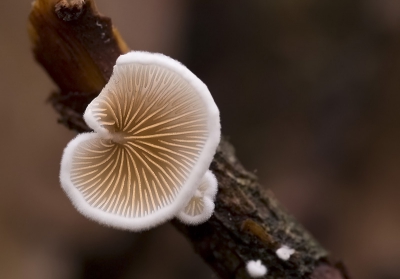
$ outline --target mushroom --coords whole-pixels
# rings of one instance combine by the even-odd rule
[[[220,140],[220,130],[219,111],[206,85],[184,66],[171,58],[161,54],[133,51],[118,58],[109,82],[100,93],[88,106],[83,118],[94,132],[81,134],[74,138],[65,148],[61,163],[60,179],[62,187],[77,209],[84,215],[103,224],[119,228],[138,231],[153,227],[172,218],[179,213],[194,195],[201,180],[208,169]]]
[[[249,275],[253,278],[257,278],[262,277],[266,275],[268,271],[267,267],[262,264],[261,260],[251,260],[246,263],[246,269]]]
[[[295,250],[285,245],[283,245],[278,249],[276,250],[276,254],[281,260],[286,261],[290,259],[291,255],[295,253]]]
[[[186,224],[193,225],[202,223],[208,220],[211,216],[214,210],[214,200],[217,192],[217,188],[218,184],[216,179],[213,173],[209,169],[206,173],[200,182],[194,195],[189,202],[177,216],[179,220]]]

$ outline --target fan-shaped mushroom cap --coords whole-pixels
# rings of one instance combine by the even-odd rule
[[[200,182],[197,189],[195,195],[191,198],[189,202],[176,217],[184,223],[191,225],[199,224],[204,222],[208,220],[211,216],[214,210],[215,205],[214,202],[217,191],[217,187],[218,183],[213,173],[209,169],[206,173]]]
[[[95,132],[79,135],[69,143],[64,152],[62,160],[60,178],[62,187],[80,212],[90,218],[111,226],[134,230],[142,230],[152,227],[173,217],[184,207],[195,193],[199,182],[207,171],[215,152],[220,139],[219,112],[207,87],[182,64],[164,55],[141,52],[131,52],[118,58],[112,77],[100,94],[88,106],[84,115],[84,120]]]

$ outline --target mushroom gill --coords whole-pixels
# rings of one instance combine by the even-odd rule
[[[218,183],[213,173],[209,169],[206,173],[200,182],[196,191],[194,195],[187,204],[177,216],[179,220],[187,224],[191,224],[192,225],[202,223],[210,218],[214,210],[214,201],[217,190]]]

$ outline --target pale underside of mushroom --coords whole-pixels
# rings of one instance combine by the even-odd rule
[[[206,173],[200,182],[196,191],[194,195],[189,202],[177,216],[178,219],[183,222],[190,225],[194,225],[202,223],[208,220],[211,216],[214,210],[215,205],[214,202],[217,191],[218,184],[216,179],[213,173],[209,169]]]
[[[164,55],[141,52],[132,52],[119,57],[110,81],[98,96],[89,105],[84,116],[85,121],[96,132],[79,135],[68,145],[64,152],[61,170],[61,184],[77,208],[85,215],[102,223],[121,228],[136,230],[149,228],[175,216],[195,193],[198,183],[206,172],[213,157],[220,137],[219,112],[206,86],[180,63]]]

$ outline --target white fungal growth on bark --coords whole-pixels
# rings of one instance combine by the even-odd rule
[[[264,266],[261,262],[261,260],[255,260],[257,261],[252,260],[248,262],[247,261],[246,267],[247,271],[250,276],[254,278],[258,278],[266,275],[267,273],[267,267]]]
[[[289,246],[283,245],[276,251],[276,255],[282,260],[286,261],[290,259],[291,255],[294,254],[295,250],[288,247]]]

